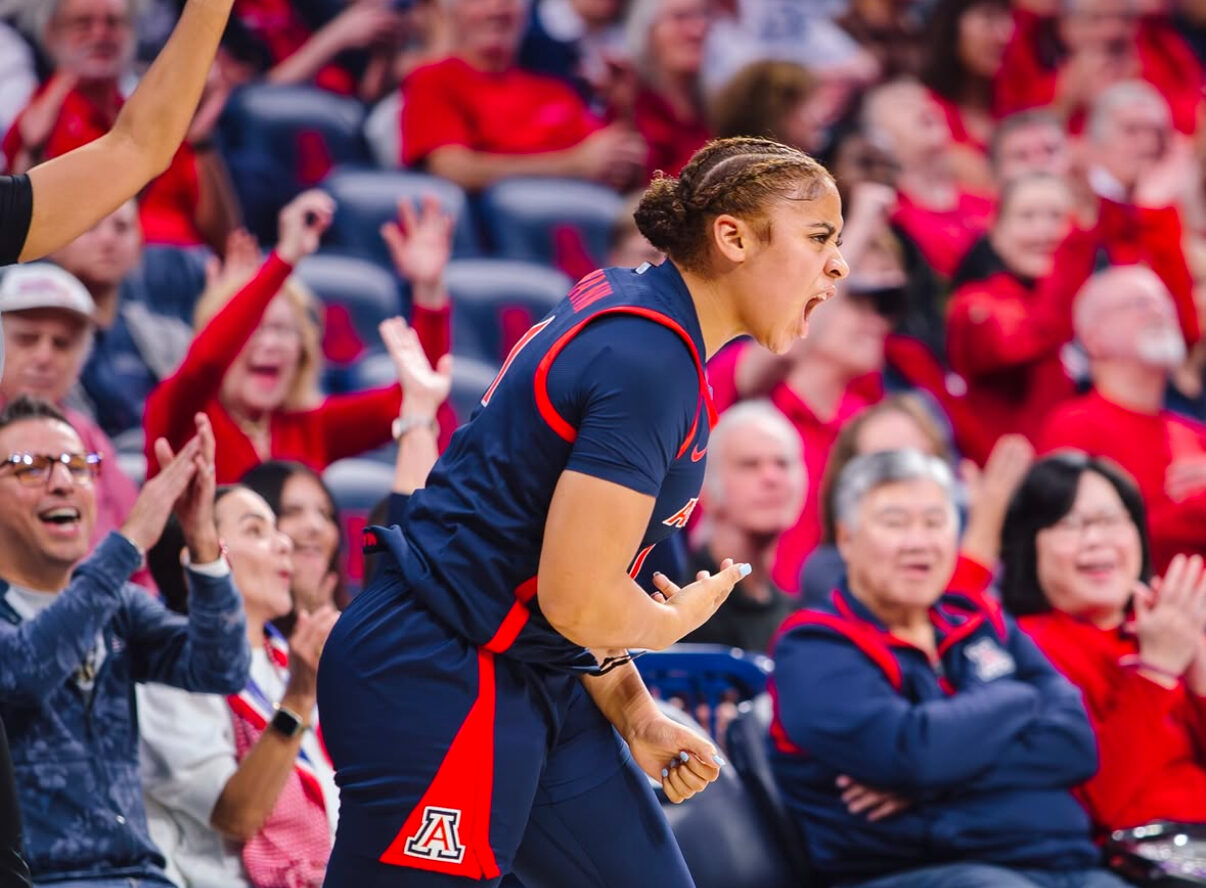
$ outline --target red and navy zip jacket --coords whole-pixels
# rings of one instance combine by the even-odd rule
[[[960,860],[1057,869],[1087,867],[1098,863],[1087,816],[1068,790],[1093,774],[1097,766],[1096,744],[1079,691],[1063,678],[993,600],[982,593],[947,591],[929,611],[938,642],[936,659],[891,634],[848,589],[839,588],[826,608],[799,612],[786,619],[772,649],[776,667],[771,688],[775,704],[770,743],[772,764],[784,801],[803,832],[814,866],[829,879],[868,877],[929,864]],[[847,811],[835,781],[842,774],[875,789],[893,791],[912,800],[906,810],[875,823]]]
[[[598,665],[590,652],[557,633],[542,615],[536,579],[549,503],[562,472],[569,469],[608,480],[654,497],[657,502],[640,548],[632,553],[631,575],[636,576],[652,547],[686,525],[699,497],[709,430],[716,420],[704,371],[705,346],[691,297],[676,268],[668,262],[658,267],[598,270],[584,278],[551,314],[530,329],[517,343],[468,424],[457,431],[423,488],[411,497],[403,531],[371,529],[365,545],[394,552],[405,582],[438,620],[473,643],[489,651],[561,668],[596,672]],[[381,582],[397,582],[386,569]]]

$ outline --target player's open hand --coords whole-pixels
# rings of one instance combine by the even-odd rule
[[[700,571],[695,582],[680,588],[662,573],[655,573],[652,580],[656,590],[651,598],[675,610],[677,618],[676,637],[667,641],[666,646],[677,641],[706,622],[724,602],[738,581],[749,574],[751,570],[749,564],[736,564],[730,559],[724,559],[717,574]]]
[[[637,765],[653,779],[660,782],[667,797],[671,802],[677,804],[701,791],[717,778],[724,761],[711,741],[659,712],[634,726],[626,739]]]

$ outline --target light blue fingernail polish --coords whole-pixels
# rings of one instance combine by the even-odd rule
[[[661,774],[663,778],[667,778],[670,771],[666,768],[662,768]]]
[[[683,763],[689,762],[689,754],[685,751],[681,751],[679,757]]]
[[[752,568],[750,564],[746,563],[739,564],[739,573],[742,578],[747,577],[752,572]]]
[[[724,766],[726,763],[725,759],[719,754],[714,754],[713,757],[714,763],[719,766]]]

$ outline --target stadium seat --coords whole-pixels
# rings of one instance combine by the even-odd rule
[[[676,644],[663,651],[646,653],[634,660],[648,687],[657,690],[663,699],[678,697],[691,706],[703,703],[713,707],[734,694],[739,701],[750,700],[765,691],[768,678],[773,669],[773,662],[764,655],[716,644]]]
[[[394,90],[378,102],[368,114],[363,127],[364,136],[376,165],[383,169],[396,169],[400,166],[401,148],[400,118],[402,99],[400,90]]]
[[[155,313],[177,318],[192,327],[194,306],[205,287],[205,266],[211,255],[210,249],[203,247],[182,247],[155,245],[144,248],[142,260],[122,284],[122,300],[139,300]]]
[[[804,886],[778,840],[776,832],[734,768],[722,767],[718,779],[703,792],[677,805],[669,803],[659,787],[657,794],[697,888],[738,888],[743,885],[761,888],[800,888]],[[681,723],[701,733],[706,733],[690,717],[673,707],[663,704],[662,711]]]
[[[568,277],[550,268],[530,263],[509,260],[477,259],[452,261],[447,268],[445,280],[453,301],[452,324],[453,353],[459,355],[467,355],[488,363],[501,364],[514,344],[528,328],[545,316],[568,293],[572,283]]]
[[[336,200],[337,208],[333,224],[327,235],[329,243],[346,251],[369,259],[392,269],[392,265],[387,248],[379,233],[382,224],[397,217],[397,202],[404,198],[417,202],[426,194],[435,194],[442,207],[456,219],[453,240],[453,257],[471,257],[479,254],[478,241],[464,191],[448,180],[418,172],[395,170],[382,170],[345,167],[334,170],[321,185]]]
[[[569,227],[578,231],[586,248],[596,263],[601,264],[606,256],[611,229],[623,208],[624,199],[615,192],[602,186],[579,180],[521,177],[500,181],[482,193],[479,206],[489,239],[495,250],[502,257],[551,265],[556,260],[554,238],[558,228]]]
[[[467,422],[480,403],[480,399],[497,374],[499,366],[479,361],[473,358],[454,354],[452,387],[450,401],[460,424]],[[383,352],[370,355],[357,362],[350,376],[350,391],[389,385],[398,379],[391,357]],[[380,458],[392,464],[395,457],[395,449],[392,444],[372,453],[374,459]]]
[[[323,479],[332,492],[339,514],[339,522],[344,541],[344,569],[352,595],[359,591],[364,577],[364,561],[361,546],[362,531],[367,524],[368,516],[375,506],[389,494],[393,484],[393,466],[372,459],[350,458],[332,463],[323,474]]]
[[[797,827],[784,806],[772,773],[766,747],[769,728],[769,711],[764,717],[763,712],[769,709],[769,699],[764,695],[755,700],[740,703],[736,717],[729,723],[725,738],[725,745],[729,763],[742,780],[749,794],[760,810],[762,820],[781,848],[797,878],[795,884],[803,888],[813,885],[816,881],[809,866],[806,847]]]
[[[276,216],[279,209],[301,190],[318,185],[335,165],[368,163],[370,159],[362,134],[365,112],[359,101],[310,86],[254,84],[237,91],[229,101],[220,122],[219,133],[225,157],[249,227],[265,244],[275,241]]]
[[[357,387],[347,380],[349,369],[368,352],[380,350],[381,342],[378,327],[381,321],[404,312],[396,277],[375,264],[357,257],[326,253],[320,253],[301,260],[295,273],[314,292],[325,308],[323,352],[326,360],[324,378],[328,392],[348,391]]]

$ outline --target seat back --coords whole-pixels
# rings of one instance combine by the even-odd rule
[[[368,516],[375,506],[389,494],[393,484],[393,466],[380,461],[360,458],[351,458],[333,462],[323,473],[323,479],[334,495],[341,532],[345,541],[343,571],[349,585],[349,594],[354,595],[360,590],[364,577],[364,560],[361,545],[362,533],[368,522]]]
[[[737,888],[742,885],[760,888],[802,888],[800,882],[775,838],[775,832],[733,767],[721,767],[719,778],[704,791],[678,805],[670,804],[658,788],[657,794],[697,888]],[[701,733],[707,733],[684,713],[663,703],[662,710],[677,721]]]
[[[816,882],[808,862],[807,850],[798,827],[784,805],[772,772],[766,745],[769,732],[770,704],[769,695],[762,695],[754,700],[741,703],[736,716],[728,725],[725,735],[725,746],[729,762],[742,781],[751,798],[759,809],[760,815],[796,876],[796,885],[807,888]]]
[[[537,264],[508,260],[476,259],[454,261],[448,264],[445,280],[454,304],[452,337],[454,354],[472,357],[486,363],[501,364],[512,347],[527,330],[560,302],[570,290],[573,282],[564,274]]]
[[[677,697],[692,707],[701,703],[714,707],[722,701],[734,697],[739,701],[749,700],[765,691],[768,678],[774,665],[767,656],[717,644],[693,644],[681,643],[659,652],[647,652],[634,661],[646,684],[666,699]]]
[[[360,102],[312,86],[257,83],[241,88],[231,97],[223,113],[219,129],[224,152],[236,192],[240,195],[248,227],[264,242],[275,241],[276,216],[280,208],[300,191],[319,184],[335,165],[369,163],[369,153],[362,134],[365,112]]]
[[[380,228],[385,222],[397,219],[397,203],[403,199],[417,203],[426,195],[434,195],[444,210],[454,218],[453,255],[457,257],[471,257],[479,254],[478,240],[464,191],[448,180],[414,171],[341,167],[334,170],[321,185],[337,202],[336,212],[326,242],[344,251],[369,259],[389,269],[393,268],[388,250],[380,235]]]
[[[501,181],[481,193],[479,206],[490,242],[501,257],[553,265],[556,258],[555,239],[560,228],[571,228],[577,231],[585,248],[597,264],[602,263],[607,253],[611,231],[624,206],[624,199],[611,189],[582,180],[526,177],[517,177]]]

